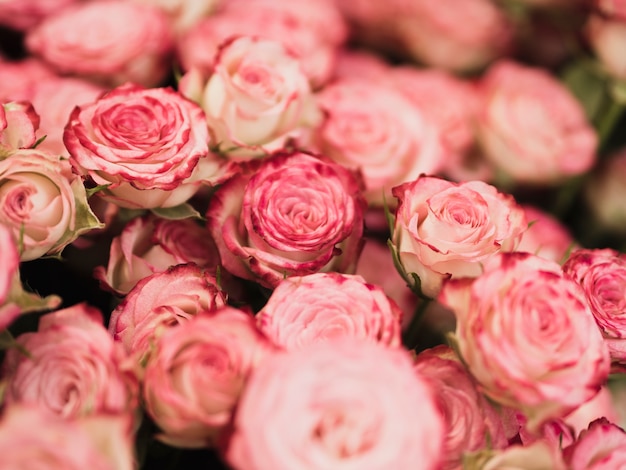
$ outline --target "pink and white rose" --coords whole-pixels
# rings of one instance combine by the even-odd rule
[[[335,273],[317,273],[306,276],[287,278],[278,284],[265,305],[258,313],[256,317],[258,328],[275,344],[288,350],[307,347],[315,343],[346,336],[357,337],[391,346],[401,346],[401,321],[402,313],[397,305],[385,295],[384,291],[379,287],[368,283],[360,276]]]
[[[232,412],[251,373],[271,350],[270,344],[256,328],[253,317],[243,311],[228,307],[212,312],[196,315],[188,321],[166,331],[159,339],[146,367],[143,389],[146,410],[162,431],[157,437],[164,442],[180,447],[202,447],[214,443],[230,421]]]
[[[0,158],[3,158],[5,154],[19,148],[30,148],[36,143],[36,132],[39,126],[40,120],[39,116],[35,111],[31,103],[27,102],[10,102],[4,103],[0,106]]]
[[[88,2],[81,2],[50,15],[40,25],[28,32],[25,42],[27,49],[44,60],[60,73],[78,75],[114,86],[130,81],[148,87],[158,86],[164,79],[169,71],[169,57],[174,45],[171,27],[165,14],[157,8],[123,0],[96,0]]]
[[[521,410],[528,418],[527,429],[533,433],[546,421],[564,416],[597,394],[608,376],[610,362],[607,348],[591,314],[582,290],[574,281],[566,277],[557,263],[526,253],[505,253],[486,261],[482,275],[475,279],[468,278],[446,281],[438,300],[453,310],[457,318],[456,341],[463,360],[486,394],[498,403]]]
[[[257,282],[266,287],[275,287],[284,277],[305,275],[323,271],[350,272],[354,270],[360,249],[363,230],[364,202],[360,195],[360,181],[354,173],[323,157],[295,151],[291,153],[279,153],[256,163],[256,172],[236,176],[220,187],[212,197],[207,212],[208,226],[218,248],[224,268],[234,275]]]
[[[337,469],[371,468],[376,469],[409,468],[422,470],[439,468],[445,432],[443,419],[436,405],[433,392],[426,380],[414,371],[409,355],[403,350],[353,338],[342,338],[334,341],[319,343],[306,348],[273,355],[260,365],[252,376],[242,395],[234,418],[233,433],[225,453],[227,463],[238,469],[266,468]]]
[[[395,222],[391,239],[403,269],[407,274],[414,273],[419,277],[422,294],[433,298],[439,293],[444,278],[475,277],[481,273],[483,263],[497,253],[514,250],[527,226],[523,211],[516,203],[512,196],[501,193],[494,187],[480,181],[471,181],[463,183],[454,183],[435,177],[421,176],[416,180],[393,188],[393,193],[398,201]]]
[[[617,469],[626,466],[626,434],[622,428],[604,418],[599,418],[590,424],[587,430],[582,431],[577,441],[563,451],[564,457],[571,470],[590,470]]]

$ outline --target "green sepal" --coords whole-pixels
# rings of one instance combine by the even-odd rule
[[[86,191],[87,200],[88,199],[95,194],[103,190],[108,188],[111,184],[106,184],[102,185],[99,185],[92,188],[88,188],[84,191]]]
[[[164,219],[171,220],[180,220],[190,218],[195,218],[200,220],[204,220],[201,214],[188,203],[184,203],[177,206],[165,208],[155,208],[151,209],[152,213]]]
[[[29,148],[34,149],[36,149],[42,142],[46,140],[47,136],[48,135],[45,135],[36,140],[36,142]]]

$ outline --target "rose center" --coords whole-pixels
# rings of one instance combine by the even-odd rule
[[[347,458],[364,453],[374,446],[377,436],[376,428],[368,422],[367,413],[362,409],[349,410],[345,404],[343,406],[326,410],[313,430],[313,437],[330,453],[339,458]]]

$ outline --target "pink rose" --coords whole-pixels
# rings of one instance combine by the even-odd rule
[[[81,233],[102,226],[89,208],[85,189],[80,178],[71,172],[71,168],[67,160],[36,150],[23,149],[15,151],[8,157],[0,161],[0,217],[4,223],[12,228],[15,239],[19,241],[23,248],[20,254],[22,261],[32,260],[47,254],[56,254],[61,252],[65,246],[77,238]]]
[[[88,2],[81,2],[48,16],[42,23],[28,33],[25,42],[29,51],[42,58],[60,73],[79,75],[114,86],[130,81],[150,88],[161,83],[169,71],[169,54],[173,48],[173,38],[167,18],[158,8],[120,0],[96,0]]]
[[[40,120],[31,103],[27,102],[9,102],[0,105],[0,158],[5,158],[3,154],[8,153],[15,149],[32,147],[36,141],[36,132],[39,126]]]
[[[165,272],[153,274],[143,279],[131,290],[126,298],[112,312],[108,329],[114,339],[122,343],[127,353],[137,358],[141,363],[146,359],[154,345],[158,336],[171,327],[187,321],[198,313],[213,310],[226,305],[226,298],[218,286],[215,278],[194,264],[172,266]]]
[[[210,14],[223,3],[228,3],[222,0],[196,0],[192,1],[184,0],[133,0],[139,3],[155,6],[164,12],[168,17],[175,31],[179,34],[184,33],[203,18]]]
[[[354,269],[360,248],[363,225],[364,202],[361,198],[359,181],[355,174],[325,158],[299,152],[277,154],[258,163],[254,174],[238,175],[220,187],[212,197],[207,211],[208,227],[217,245],[224,268],[236,276],[256,281],[267,287],[274,287],[287,276],[301,276],[321,271],[349,272]]]
[[[463,360],[486,394],[498,403],[519,409],[528,417],[528,430],[534,433],[545,421],[562,417],[594,396],[606,380],[609,372],[609,359],[608,352],[581,290],[575,282],[564,276],[560,267],[557,263],[526,253],[505,253],[486,261],[482,275],[475,279],[468,278],[447,281],[438,300],[453,310],[457,318],[456,341]]]
[[[0,223],[0,332],[8,327],[20,313],[20,308],[13,303],[8,303],[14,281],[16,276],[19,276],[19,268],[20,258],[16,240],[10,227]]]
[[[250,374],[270,350],[269,344],[256,328],[253,316],[236,309],[228,307],[216,311],[195,316],[188,321],[166,331],[159,339],[146,367],[143,392],[146,410],[162,431],[158,439],[178,447],[201,447],[214,443],[223,429],[229,422],[234,408]]]
[[[576,435],[574,430],[564,419],[558,418],[547,421],[541,425],[540,429],[536,430],[530,431],[525,427],[527,420],[523,414],[518,412],[517,419],[521,426],[519,433],[519,439],[524,446],[528,446],[537,441],[541,440],[547,443],[556,449],[561,449],[573,443]]]
[[[556,262],[561,263],[572,248],[576,246],[575,242],[567,227],[558,220],[549,214],[535,207],[528,205],[522,206],[529,225],[528,229],[524,233],[521,241],[517,247],[516,251],[528,252]]]
[[[176,206],[188,200],[203,182],[215,183],[219,181],[223,167],[221,159],[208,153],[209,137],[204,114],[200,108],[170,88],[145,89],[136,85],[126,84],[111,91],[92,104],[76,107],[71,115],[64,134],[64,143],[71,156],[70,161],[76,172],[90,179],[97,185],[110,185],[98,194],[123,207],[132,208],[155,208]]]
[[[0,467],[6,469],[17,469],[34,468],[56,470],[131,470],[135,468],[135,461],[132,434],[132,424],[126,415],[101,415],[76,419],[61,419],[43,408],[26,406],[11,405],[5,409],[0,424]]]
[[[5,0],[0,3],[0,24],[16,30],[27,30],[35,26],[47,17],[68,6],[78,2],[81,0]]]
[[[374,53],[350,48],[339,49],[334,69],[334,74],[333,78],[336,80],[351,79],[364,79],[368,81],[383,81],[387,80],[392,69],[391,65],[385,61],[383,57]]]
[[[191,219],[173,220],[162,219],[152,215],[148,215],[130,220],[121,233],[112,240],[107,268],[100,266],[95,269],[94,276],[110,289],[120,294],[126,294],[142,279],[154,273],[166,271],[169,267],[180,264],[194,263],[214,274],[219,262],[219,255],[214,242],[206,230]]]
[[[626,61],[622,52],[626,41],[626,5],[620,0],[594,0],[594,6],[598,9],[590,14],[584,29],[587,37],[595,54],[608,72],[610,74],[620,79],[626,79]]]
[[[626,319],[623,315],[626,311],[626,255],[610,249],[580,249],[572,253],[563,267],[565,273],[581,286],[595,320],[603,335],[613,361],[618,368],[626,369]]]
[[[414,371],[409,356],[405,351],[354,338],[344,338],[316,344],[308,348],[277,354],[268,358],[253,374],[242,395],[234,418],[233,433],[225,453],[228,463],[238,469],[267,468],[296,469],[390,469],[411,468],[418,470],[439,468],[445,432],[443,419],[436,405],[433,393],[426,381]]]
[[[626,206],[624,202],[626,195],[626,146],[603,161],[599,168],[594,172],[586,183],[584,190],[584,196],[596,222],[605,230],[621,234],[626,233]]]
[[[509,61],[501,61],[491,67],[482,78],[480,84],[482,104],[478,119],[478,131],[480,144],[485,155],[490,161],[516,181],[543,184],[557,182],[567,177],[584,173],[594,165],[597,142],[596,133],[587,120],[582,106],[562,83],[542,69],[529,67]]]
[[[497,192],[496,188],[480,181],[473,181],[457,184],[436,177],[422,176],[415,181],[393,188],[393,194],[399,201],[392,237],[392,242],[401,264],[406,273],[416,273],[420,280],[422,292],[427,296],[433,297],[437,295],[445,278],[476,277],[482,270],[482,263],[495,254],[514,250],[527,226],[523,211],[515,202],[512,196]]]
[[[0,89],[0,101],[31,101],[34,87],[42,80],[44,81],[56,76],[52,70],[43,62],[37,59],[31,57],[18,61],[9,61],[3,60],[0,56],[0,81],[3,85]]]
[[[70,418],[93,415],[100,413],[126,414],[131,415],[137,406],[138,384],[136,376],[119,344],[115,343],[103,326],[100,311],[85,304],[77,305],[45,315],[40,319],[38,331],[20,335],[15,339],[30,355],[25,355],[17,349],[10,349],[7,353],[3,366],[7,383],[4,397],[7,404],[20,403],[37,405],[63,417]]]
[[[566,470],[567,468],[559,450],[545,441],[538,441],[526,446],[518,445],[513,445],[503,450],[491,451],[483,451],[467,456],[464,460],[464,469],[473,470],[500,470],[504,469],[509,470]]]
[[[394,302],[388,298],[380,287],[368,283],[360,276],[335,273],[318,273],[305,276],[287,278],[278,284],[265,305],[258,313],[256,317],[258,328],[277,345],[287,349],[303,348],[317,342],[347,336],[353,336],[385,344],[389,346],[401,346],[400,330],[402,313]]]
[[[311,104],[311,91],[306,77],[302,71],[298,60],[278,41],[248,36],[241,36],[223,44],[216,55],[213,72],[206,83],[195,76],[196,71],[189,72],[181,81],[180,89],[183,94],[197,101],[205,111],[212,140],[221,152],[236,156],[240,154],[244,156],[280,149],[287,138],[306,122]]]
[[[361,171],[366,188],[364,195],[370,204],[382,206],[385,199],[391,199],[391,188],[407,181],[411,181],[423,173],[436,173],[443,165],[444,155],[437,126],[420,108],[411,104],[403,94],[377,80],[347,79],[337,81],[323,89],[318,96],[318,104],[325,117],[315,131],[315,143],[318,150],[343,166]]]
[[[626,467],[626,434],[623,429],[603,418],[599,418],[590,424],[587,430],[582,431],[577,441],[570,446],[564,449],[563,453],[566,461],[572,470],[591,470],[616,469]]]
[[[574,436],[579,435],[581,431],[587,429],[590,423],[596,419],[604,417],[613,422],[618,422],[619,418],[618,409],[619,399],[616,397],[614,401],[611,390],[605,384],[597,395],[577,408],[571,413],[566,416],[564,420],[574,431]]]

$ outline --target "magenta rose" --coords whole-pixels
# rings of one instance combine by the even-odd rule
[[[149,87],[159,86],[169,71],[169,56],[173,48],[173,35],[167,17],[158,8],[122,0],[97,0],[88,2],[81,2],[52,14],[27,34],[25,42],[29,51],[43,59],[61,74],[74,74],[115,86],[130,81]]]
[[[422,176],[415,180],[392,189],[399,203],[392,235],[392,243],[405,273],[415,273],[420,279],[422,292],[427,296],[433,297],[437,295],[444,279],[479,275],[482,270],[482,263],[498,252],[513,251],[527,226],[523,211],[516,203],[512,196],[498,192],[496,188],[480,181],[473,181],[457,184],[436,177]]]
[[[257,329],[252,316],[240,310],[227,307],[215,311],[196,315],[188,321],[166,331],[159,339],[145,369],[143,392],[146,410],[162,431],[158,438],[166,443],[180,447],[202,447],[214,443],[230,420],[232,412],[251,373],[271,350],[271,345]]]
[[[624,468],[626,464],[626,434],[622,428],[604,418],[599,418],[591,423],[587,429],[581,432],[576,442],[564,449],[563,455],[571,470],[606,470]]]
[[[476,279],[467,278],[446,281],[438,300],[453,310],[457,318],[456,341],[463,360],[486,394],[496,402],[521,410],[528,418],[527,428],[533,433],[546,421],[564,416],[596,395],[607,378],[609,370],[609,354],[581,289],[574,281],[566,277],[557,263],[526,253],[505,253],[488,260],[484,265],[484,272]]]
[[[224,268],[239,277],[256,281],[267,287],[275,287],[284,277],[306,275],[321,271],[349,272],[354,269],[360,248],[363,225],[364,202],[360,195],[360,182],[354,173],[327,159],[300,152],[277,154],[258,163],[255,173],[237,175],[218,189],[211,199],[207,213],[209,229],[217,245]]]
[[[192,263],[172,267],[161,273],[156,273],[139,281],[120,305],[113,310],[108,328],[114,339],[122,343],[127,353],[135,356],[142,364],[154,347],[157,337],[169,328],[187,321],[200,312],[211,311],[225,305],[226,301],[225,295],[220,290],[214,277]]]
[[[401,344],[400,330],[402,313],[394,302],[388,298],[380,287],[368,283],[360,276],[335,273],[318,273],[305,276],[287,278],[278,284],[265,305],[256,316],[258,328],[277,345],[287,349],[306,347],[317,342],[347,336],[353,336],[397,347]]]
[[[28,355],[15,348],[8,351],[3,364],[4,375],[7,380],[4,398],[8,405],[15,403],[36,405],[63,417],[73,418],[104,413],[133,415],[138,405],[138,382],[134,370],[123,351],[121,345],[114,342],[102,324],[103,319],[100,311],[85,304],[77,305],[45,315],[40,318],[38,332],[23,333],[15,339]]]
[[[192,196],[203,182],[216,183],[221,176],[222,159],[208,153],[209,136],[203,111],[195,104],[170,88],[146,89],[136,85],[126,84],[115,89],[91,104],[76,107],[70,117],[64,135],[64,143],[70,154],[70,161],[76,172],[98,184],[108,186],[97,194],[120,206],[130,208],[158,208],[175,206],[185,202]]]
[[[460,469],[464,453],[490,448],[499,449],[507,447],[509,440],[516,433],[507,434],[508,429],[498,411],[478,390],[477,384],[453,351],[444,345],[418,353],[415,359],[415,370],[430,381],[434,390],[437,404],[442,412],[446,425],[446,435],[443,455],[445,455],[443,469]]]
[[[521,241],[515,251],[522,251],[531,253],[553,261],[561,263],[568,254],[570,250],[577,246],[567,227],[554,217],[547,213],[535,207],[528,205],[522,206],[529,225],[528,229],[524,233]]]
[[[581,286],[596,322],[604,337],[613,361],[618,368],[626,369],[626,319],[623,315],[626,311],[626,256],[610,249],[581,249],[573,252],[563,266],[564,272]]]
[[[544,70],[527,66],[510,61],[501,61],[491,67],[481,79],[480,84],[482,99],[478,122],[478,137],[485,156],[496,166],[516,181],[545,184],[557,182],[567,177],[584,173],[592,167],[595,162],[597,135],[586,118],[582,105],[564,85]]]
[[[142,279],[154,273],[166,271],[169,267],[180,264],[194,263],[214,274],[219,262],[219,256],[215,244],[206,229],[191,219],[172,220],[164,219],[151,215],[145,215],[131,220],[124,228],[121,234],[113,239],[111,243],[107,267],[99,266],[94,271],[94,276],[108,288],[120,294],[126,294]]]
[[[439,469],[445,432],[443,419],[436,405],[433,392],[425,379],[414,371],[407,351],[355,338],[342,338],[337,340],[315,344],[311,347],[273,355],[260,365],[251,378],[242,395],[233,421],[233,432],[225,452],[227,463],[238,469],[266,468],[313,469],[345,469],[368,468],[373,469],[412,468],[418,470]]]

